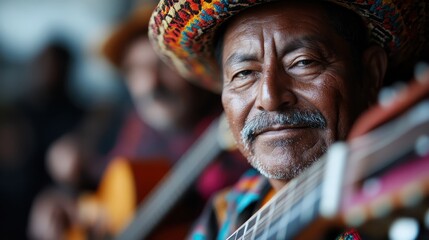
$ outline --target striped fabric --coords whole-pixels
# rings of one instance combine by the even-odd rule
[[[256,170],[252,169],[244,173],[240,180],[230,189],[221,192],[214,197],[203,213],[195,226],[190,238],[195,240],[202,239],[225,239],[230,235],[248,219],[258,209],[264,195],[268,193],[271,188],[267,179],[262,177]]]

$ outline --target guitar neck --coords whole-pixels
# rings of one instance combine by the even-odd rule
[[[287,186],[283,188],[263,207],[244,224],[232,235],[227,240],[240,239],[285,239],[285,236],[294,236],[298,231],[302,229],[314,219],[319,211],[319,207],[321,198],[322,183],[326,160],[325,158],[322,158],[309,169],[293,180],[289,182]]]
[[[151,232],[174,206],[186,190],[190,188],[193,183],[202,172],[217,156],[224,148],[219,144],[219,139],[214,136],[218,134],[219,123],[219,119],[216,119],[200,138],[196,142],[181,158],[167,175],[158,185],[155,189],[145,200],[140,206],[132,221],[122,233],[116,239],[143,239],[148,236]]]

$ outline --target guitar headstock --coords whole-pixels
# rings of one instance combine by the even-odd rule
[[[347,174],[344,180],[342,211],[343,216],[346,223],[355,227],[360,227],[364,233],[379,234],[388,231],[388,227],[397,219],[404,216],[414,219],[423,219],[429,217],[427,201],[429,194],[429,69],[422,72],[407,86],[396,92],[394,98],[380,103],[364,114],[357,122],[349,136],[349,146],[350,152],[346,170]],[[387,235],[371,235],[376,238],[385,238]]]
[[[413,136],[408,132],[419,125],[424,123],[427,114],[429,110],[425,104],[421,104],[425,99],[429,99],[429,68],[427,67],[422,71],[407,85],[396,91],[390,99],[381,101],[366,112],[358,119],[349,134],[348,140],[350,151],[354,153],[348,163],[348,174],[347,184],[357,182],[368,177],[373,173],[378,171],[391,161],[413,148],[416,139],[420,136],[429,134],[429,131],[420,130],[415,132]],[[402,139],[401,136],[410,136],[409,139]],[[416,105],[422,105],[417,109]]]
[[[367,111],[358,119],[349,133],[348,140],[351,141],[364,135],[399,116],[416,104],[424,99],[429,97],[429,66],[417,68],[421,70],[416,71],[416,77],[407,85],[402,84],[398,86],[385,88],[381,92],[386,94],[380,94],[379,102]]]

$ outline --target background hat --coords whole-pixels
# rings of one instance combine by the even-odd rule
[[[154,5],[149,4],[146,6],[142,6],[135,10],[125,21],[118,25],[105,42],[102,46],[101,49],[102,54],[115,66],[119,68],[122,63],[122,59],[130,43],[137,38],[141,36],[147,35],[149,20],[152,12],[155,7],[155,3]]]
[[[173,65],[183,77],[193,80],[205,87],[217,92],[221,91],[220,73],[214,56],[214,34],[217,28],[230,17],[248,8],[259,4],[274,1],[272,0],[161,0],[154,12],[150,21],[149,36],[155,48],[164,60]],[[365,19],[369,30],[371,42],[377,43],[387,51],[391,65],[395,66],[417,55],[427,44],[427,34],[429,30],[428,21],[429,5],[428,0],[379,0],[375,1],[361,0],[328,0],[352,10]]]

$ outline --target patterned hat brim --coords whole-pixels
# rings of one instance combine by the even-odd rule
[[[152,15],[149,25],[149,37],[156,50],[164,60],[175,67],[183,77],[213,91],[220,92],[222,87],[219,68],[214,57],[214,35],[218,27],[229,18],[250,7],[260,4],[274,1],[276,0],[161,0]],[[429,4],[427,0],[324,0],[338,4],[355,12],[362,17],[367,24],[371,41],[383,47],[388,54],[391,65],[396,65],[414,56],[425,47],[427,34],[429,30],[428,22]]]

